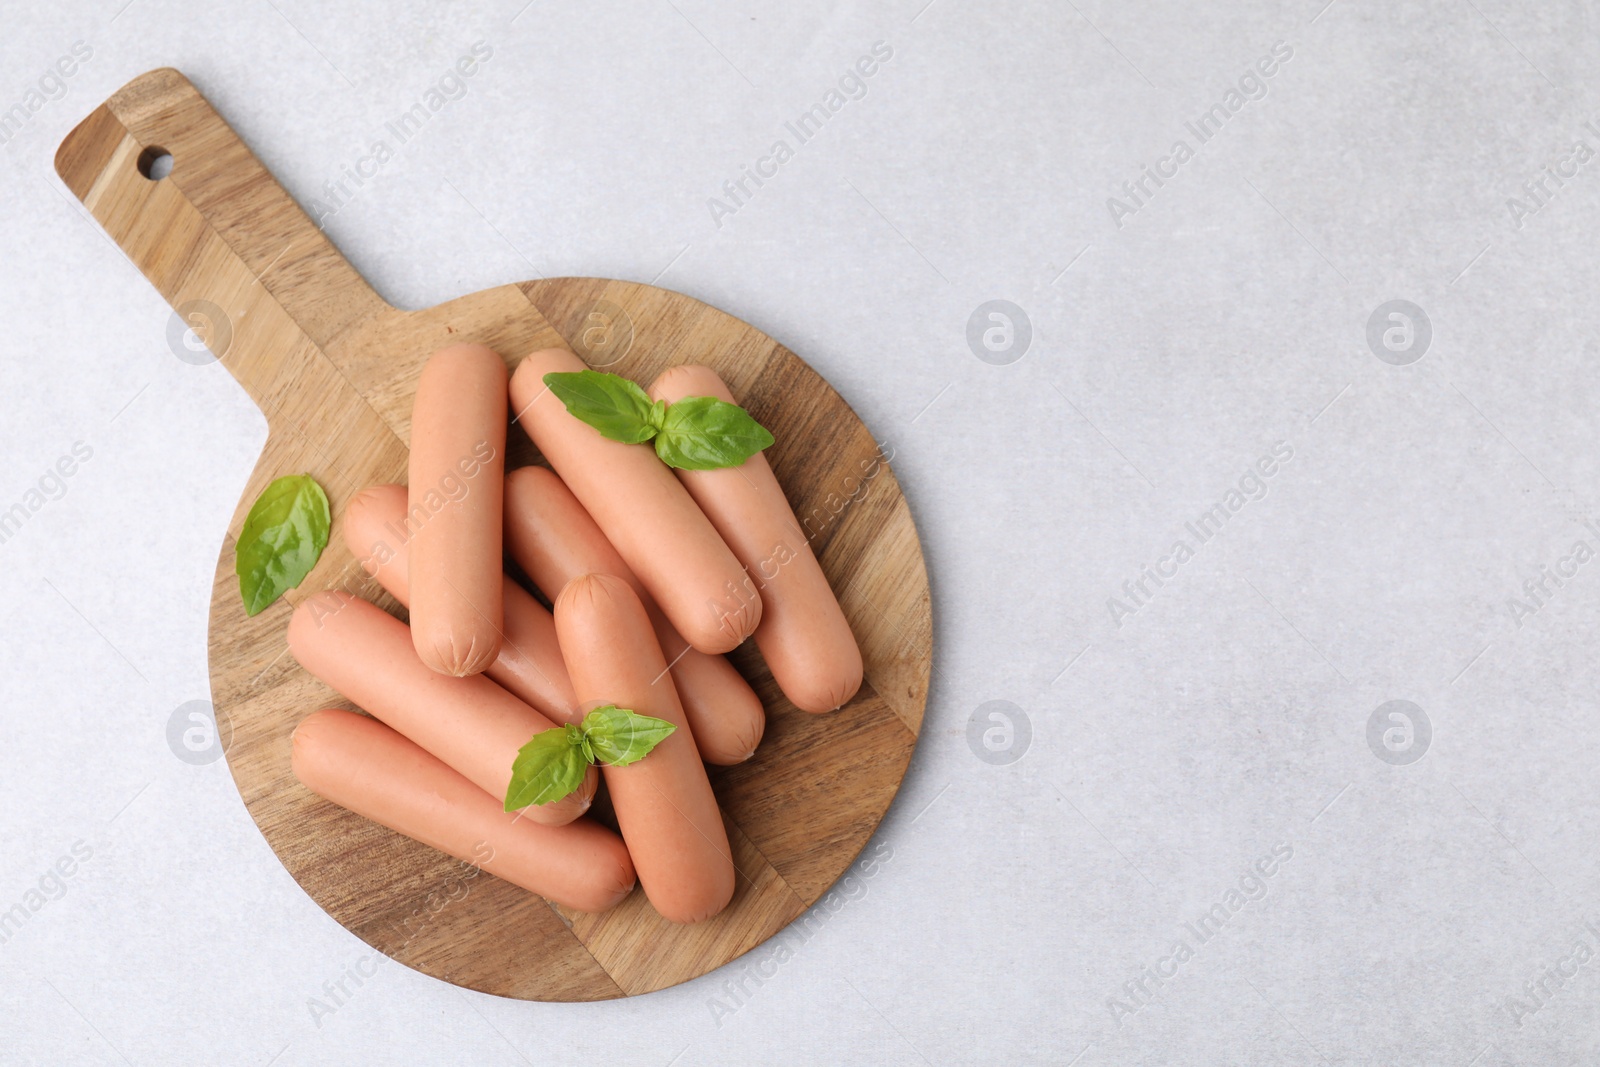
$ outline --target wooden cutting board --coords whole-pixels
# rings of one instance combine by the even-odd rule
[[[396,310],[370,288],[191,84],[174,69],[140,75],[87,117],[59,146],[55,167],[63,180],[176,311],[171,339],[192,327],[268,416],[269,438],[232,519],[217,562],[209,629],[211,690],[230,768],[248,810],[289,872],[320,906],[368,944],[415,969],[462,986],[507,997],[559,1001],[608,999],[661,989],[706,973],[763,943],[817,901],[853,862],[896,794],[921,727],[931,665],[931,608],[923,559],[910,512],[887,462],[894,443],[877,441],[834,390],[798,357],[753,327],[691,298],[644,284],[569,277],[501,286],[420,311]],[[433,350],[456,341],[482,341],[514,362],[535,348],[568,345],[593,364],[647,383],[667,365],[708,362],[777,439],[767,455],[804,524],[864,651],[867,683],[847,707],[821,718],[799,712],[780,695],[750,641],[731,657],[765,701],[770,721],[756,757],[740,767],[711,769],[740,877],[730,908],[710,922],[680,927],[660,919],[639,890],[603,916],[573,913],[329,804],[302,787],[290,771],[290,734],[304,715],[325,706],[350,707],[288,656],[284,634],[297,592],[252,619],[244,613],[234,572],[234,539],[252,501],[275,476],[307,471],[326,488],[336,526],[328,550],[301,590],[338,586],[360,573],[339,532],[343,505],[366,484],[405,481],[412,398],[421,367]],[[510,466],[540,461],[525,435],[513,427]],[[169,176],[153,179],[151,162],[166,153],[173,161]],[[403,617],[397,605],[369,581],[365,594]]]

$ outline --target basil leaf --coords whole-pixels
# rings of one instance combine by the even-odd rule
[[[626,766],[648,755],[656,745],[676,730],[675,724],[612,705],[606,705],[588,713],[582,722],[581,728],[600,761],[613,766]]]
[[[248,513],[236,544],[236,571],[245,608],[249,617],[258,614],[288,589],[297,586],[312,569],[328,543],[330,524],[329,502],[323,490],[311,476],[302,474],[277,478],[262,492]]]
[[[519,751],[513,763],[512,776],[504,802],[504,811],[511,812],[532,805],[541,805],[560,800],[578,788],[584,780],[589,762],[585,757],[582,732],[570,724],[536,733]]]
[[[618,375],[585,369],[577,372],[552,372],[544,376],[544,383],[565,405],[569,413],[599,431],[604,437],[625,443],[643,443],[655,435],[662,415],[660,410],[637,383]]]
[[[742,408],[713,397],[687,397],[669,405],[664,401],[653,402],[635,382],[618,375],[588,369],[576,372],[554,372],[544,375],[545,385],[562,401],[568,412],[610,439],[625,443],[643,443],[654,438],[657,455],[670,466],[682,469],[702,470],[735,467],[773,443],[772,435]]]
[[[655,440],[656,453],[667,465],[681,469],[705,470],[739,466],[751,456],[773,444],[773,436],[742,408],[713,397],[685,397],[667,407],[664,425]]]

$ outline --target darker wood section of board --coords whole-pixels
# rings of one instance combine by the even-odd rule
[[[126,131],[107,103],[90,114],[58,148],[55,158],[55,167],[62,180],[80,201],[87,199],[93,183],[105,170]]]
[[[868,685],[846,707],[823,717],[800,711],[784,698],[754,649],[741,649],[734,659],[768,708],[768,726],[756,757],[734,767],[707,767],[723,809],[741,826],[807,907],[814,903],[840,877],[864,847],[898,789],[917,739]],[[839,758],[844,750],[856,753],[856,758]]]
[[[639,890],[603,915],[565,912],[581,942],[629,996],[653,991],[687,981],[742,955],[767,940],[804,911],[806,904],[724,809],[724,819],[736,872],[735,892],[727,908],[716,917],[688,927],[663,920]]]

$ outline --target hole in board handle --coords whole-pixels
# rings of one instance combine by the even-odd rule
[[[140,174],[150,181],[158,181],[168,176],[173,168],[173,157],[163,147],[151,146],[143,149],[136,163]]]

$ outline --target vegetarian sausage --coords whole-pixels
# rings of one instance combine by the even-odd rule
[[[501,510],[507,418],[507,373],[501,357],[484,345],[462,344],[445,348],[431,357],[422,372],[413,405],[409,467],[409,513],[415,526],[411,553],[415,562],[411,609],[413,642],[422,661],[434,671],[456,676],[477,674],[493,663],[501,642],[502,598]]]
[[[297,778],[313,792],[377,823],[560,904],[586,912],[601,912],[615,905],[632,890],[636,877],[627,849],[617,835],[587,818],[562,827],[545,826],[509,813],[475,785],[412,742],[376,720],[349,711],[324,709],[307,717],[293,733],[292,767]]]
[[[624,766],[604,765],[603,770],[619,826],[648,899],[664,919],[687,924],[712,917],[728,904],[735,886],[735,873],[724,823],[642,604],[625,581],[613,575],[593,574],[574,578],[556,600],[554,613],[560,643],[577,695],[586,708],[611,704],[673,723],[678,729],[637,762]]]
[[[857,642],[803,530],[763,454],[756,452],[739,467],[708,470],[676,470],[675,474],[757,584],[764,612],[753,637],[782,692],[800,709],[817,714],[835,710],[855,695],[863,679],[863,661]],[[650,387],[651,398],[672,403],[690,396],[709,396],[736,404],[732,393],[712,368],[685,364],[663,372]]]
[[[557,723],[576,722],[582,718],[557,642],[553,619],[548,610],[509,576],[503,577],[504,635],[498,656],[485,672],[492,680]],[[406,487],[397,485],[376,485],[360,491],[346,507],[343,528],[345,542],[355,556],[392,596],[409,606]]]
[[[574,495],[554,473],[542,467],[525,467],[508,473],[505,490],[505,542],[508,551],[543,593],[553,600],[571,579],[587,573],[611,574],[625,580],[643,603],[670,668],[672,678],[701,757],[709,763],[731,766],[752,756],[764,732],[765,714],[759,697],[725,657],[702,653],[688,645],[672,626]]]
[[[404,624],[369,602],[335,590],[307,597],[295,610],[288,632],[288,646],[302,666],[335,690],[424,748],[503,804],[518,751],[537,732],[553,728],[556,724],[483,676],[455,678],[431,671],[418,658]],[[551,825],[567,824],[588,808],[599,780],[592,767],[579,789],[561,801],[524,808],[527,818]]]
[[[580,358],[565,349],[546,349],[527,356],[516,369],[510,388],[513,409],[537,447],[572,491],[680,634],[695,648],[712,655],[730,651],[753,632],[761,617],[761,600],[737,560],[650,444],[627,444],[608,439],[570,413],[543,381],[547,373],[587,370]]]

